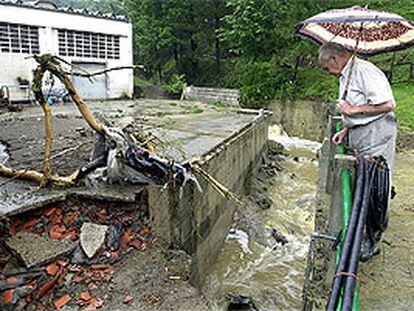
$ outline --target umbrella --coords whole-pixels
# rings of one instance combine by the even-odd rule
[[[414,44],[414,24],[408,20],[396,14],[372,10],[359,6],[355,6],[350,8],[329,10],[325,12],[318,14],[298,24],[296,30],[296,34],[306,37],[318,44],[323,44],[329,42],[334,42],[342,45],[354,53],[364,56],[371,56],[380,53],[400,50],[408,47]]]

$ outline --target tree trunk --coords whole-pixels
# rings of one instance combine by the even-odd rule
[[[219,76],[221,72],[221,58],[220,60],[221,55],[220,48],[221,48],[220,44],[220,40],[218,36],[217,32],[220,28],[220,18],[218,12],[220,5],[220,0],[214,0],[213,3],[215,11],[214,15],[215,21],[215,55],[216,71],[216,75]]]

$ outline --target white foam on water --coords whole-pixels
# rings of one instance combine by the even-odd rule
[[[240,229],[235,229],[229,233],[226,239],[226,240],[235,239],[241,246],[244,252],[244,253],[248,253],[251,254],[252,252],[249,247],[249,238],[248,234],[244,231]]]
[[[287,150],[298,149],[303,149],[308,150],[315,153],[320,149],[322,144],[319,142],[304,139],[296,137],[291,137],[286,134],[278,125],[273,125],[269,127],[269,139],[277,142],[283,145]]]

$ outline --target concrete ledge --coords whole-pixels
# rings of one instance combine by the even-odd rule
[[[216,258],[224,242],[232,223],[232,219],[235,208],[235,204],[222,197],[210,186],[203,179],[198,178],[204,192],[200,193],[192,184],[185,187],[182,196],[176,191],[155,187],[151,187],[148,191],[150,216],[153,223],[153,232],[167,243],[183,249],[193,256],[192,277],[192,284],[200,288],[204,278],[208,274],[210,265]],[[268,122],[269,118],[265,115],[259,115],[258,117],[208,152],[203,157],[202,168],[234,192],[240,194],[243,189],[243,184],[247,174],[251,173],[251,167],[255,167],[266,145],[268,137]]]
[[[45,188],[37,190],[37,184],[24,181],[14,180],[13,182],[3,186],[2,193],[3,200],[0,204],[0,213],[5,216],[11,216],[19,214],[42,207],[50,203],[63,201],[73,196],[81,198],[99,200],[104,200],[129,203],[135,202],[137,194],[141,192],[145,187],[137,185],[129,185],[125,186],[117,185],[108,185],[102,184],[98,188],[78,187],[63,189],[49,189]],[[0,177],[0,182],[7,182],[8,178]]]

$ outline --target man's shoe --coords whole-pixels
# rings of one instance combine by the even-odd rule
[[[376,241],[372,247],[372,254],[373,256],[378,255],[381,253],[380,242],[379,240],[377,243]]]
[[[361,244],[361,250],[360,257],[360,261],[365,262],[371,259],[373,255],[373,247],[372,242],[368,239],[364,238]]]

